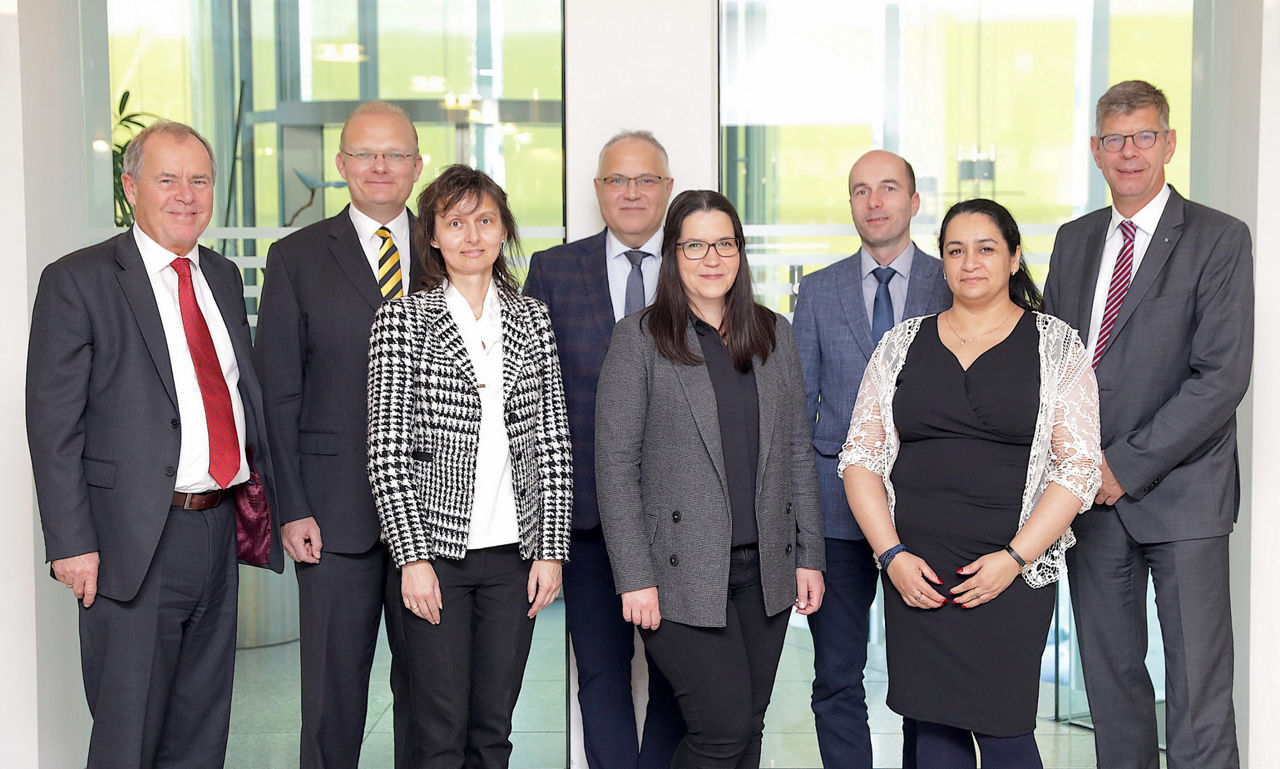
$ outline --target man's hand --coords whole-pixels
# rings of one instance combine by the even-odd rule
[[[645,629],[656,630],[660,624],[661,618],[658,602],[658,592],[656,586],[621,593],[624,620]]]
[[[1102,483],[1095,498],[1095,503],[1099,504],[1114,505],[1126,492],[1119,483],[1110,469],[1104,451],[1101,466]]]
[[[316,564],[320,562],[322,543],[320,529],[314,518],[311,516],[284,524],[281,530],[284,550],[288,556],[296,562]]]
[[[91,607],[97,594],[97,581],[100,562],[99,553],[95,551],[76,556],[54,560],[51,565],[54,575],[57,580],[73,590],[75,597],[83,602],[85,608]]]

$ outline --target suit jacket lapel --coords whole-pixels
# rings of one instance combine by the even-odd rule
[[[912,247],[914,251],[903,312],[903,319],[921,316],[926,313],[934,279],[938,267],[936,261],[922,252],[913,242]]]
[[[600,336],[606,343],[611,338],[615,322],[612,298],[608,279],[605,230],[587,242],[585,250],[580,250],[578,254],[580,267],[579,272],[582,279],[581,296],[585,297],[592,317],[598,328]]]
[[[503,385],[504,403],[510,403],[521,374],[531,341],[529,334],[530,324],[523,303],[515,296],[501,290],[495,285],[492,290],[498,290],[501,308]]]
[[[724,463],[722,439],[719,427],[719,419],[713,386],[706,365],[689,366],[671,363],[658,355],[659,360],[668,365],[673,365],[676,371],[697,428],[715,468],[724,494],[728,498],[727,476]],[[700,346],[696,333],[691,322],[687,327],[686,344],[701,356]]]
[[[151,283],[131,229],[116,238],[116,259],[121,268],[117,277],[134,316],[157,371],[174,406],[177,407],[177,398],[168,346]]]
[[[476,374],[458,327],[454,321],[444,298],[444,291],[441,286],[429,292],[430,301],[427,306],[428,317],[427,322],[429,333],[422,343],[435,346],[441,355],[452,361],[454,368],[470,386],[474,390],[478,391]],[[504,392],[506,375],[504,363]]]
[[[378,285],[366,257],[347,209],[345,207],[342,212],[330,220],[329,234],[330,238],[329,247],[330,254],[360,295],[375,309],[381,305],[383,299],[378,289]]]
[[[239,281],[227,281],[228,272],[206,268],[215,256],[215,252],[201,248],[201,272],[212,293],[220,315],[233,347],[241,371],[252,364],[251,351],[247,334],[241,332],[241,328],[248,328],[241,323],[240,316],[236,311],[238,305],[243,306],[244,298]],[[240,380],[243,385],[255,379],[241,374]]]
[[[854,337],[865,358],[869,359],[874,351],[876,345],[871,336],[870,320],[867,316],[862,288],[860,261],[860,250],[846,263],[847,269],[838,270],[835,276],[837,289],[845,319],[849,324]]]
[[[785,397],[783,391],[782,375],[777,364],[778,359],[776,345],[775,349],[766,362],[755,366],[754,374],[757,392],[759,445],[757,458],[756,495],[759,498],[773,440],[774,425],[778,403]]]
[[[410,228],[409,259],[409,272],[408,293],[413,293],[419,289],[424,276],[424,269],[422,265],[422,255],[418,253],[414,235],[414,225],[416,218],[411,211],[409,217]]]
[[[1109,337],[1114,340],[1134,313],[1135,309],[1155,282],[1156,277],[1164,268],[1182,233],[1184,199],[1171,189],[1171,193],[1139,267],[1132,280]],[[1103,350],[1104,358],[1107,351]]]
[[[1095,290],[1099,276],[1106,234],[1110,219],[1109,208],[1106,215],[1100,216],[1097,225],[1092,228],[1083,247],[1083,256],[1078,312],[1073,324],[1080,333],[1084,343],[1088,343]],[[1109,282],[1111,276],[1105,276]]]

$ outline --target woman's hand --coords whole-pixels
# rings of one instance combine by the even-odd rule
[[[558,560],[535,560],[531,565],[528,582],[528,599],[532,605],[527,615],[531,619],[550,604],[557,596],[561,586],[562,578],[562,563]]]
[[[946,604],[947,600],[934,589],[933,585],[941,585],[942,582],[924,560],[908,552],[904,551],[895,556],[886,570],[892,583],[906,605],[914,608],[927,609],[936,609]]]
[[[820,608],[825,592],[825,585],[822,571],[815,569],[799,567],[796,572],[798,598],[795,604],[798,614],[807,615],[814,613]]]
[[[407,563],[401,569],[401,585],[402,599],[405,606],[418,617],[425,619],[432,624],[439,624],[442,607],[442,599],[438,580],[431,562],[424,560]]]
[[[622,593],[623,616],[625,620],[648,630],[656,630],[660,623],[661,617],[658,604],[658,594],[656,586]]]
[[[1021,568],[1007,552],[1002,550],[985,555],[956,571],[958,575],[973,576],[951,589],[952,601],[967,609],[989,602],[1002,593],[1020,573]]]

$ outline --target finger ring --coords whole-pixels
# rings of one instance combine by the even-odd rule
[[[919,592],[916,593],[914,600],[918,602],[918,601],[922,600],[923,596],[923,594]]]
[[[419,607],[418,606],[417,604],[411,604],[409,608],[413,611],[417,611]]]

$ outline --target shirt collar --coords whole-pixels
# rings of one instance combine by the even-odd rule
[[[177,255],[164,248],[143,231],[135,222],[132,228],[135,241],[146,269],[148,273],[157,273],[166,268],[173,262]],[[199,248],[196,244],[186,256],[198,271],[199,267]]]
[[[611,231],[606,229],[606,259],[625,258],[625,253],[631,249],[620,241]],[[643,251],[657,258],[661,259],[661,249],[663,238],[663,231],[660,227],[638,250]]]
[[[467,299],[446,279],[442,284],[444,298],[449,309],[455,316],[472,319],[479,324],[493,324],[500,319],[501,308],[498,293],[495,289],[494,281],[490,280],[482,305],[480,318],[476,318]]]
[[[408,212],[407,208],[402,208],[398,216],[384,225],[360,211],[355,205],[350,205],[348,209],[351,220],[359,238],[362,243],[367,242],[374,238],[377,230],[385,226],[391,231],[393,239],[398,249],[402,251],[409,245],[401,240],[408,240]]]
[[[1152,235],[1159,222],[1170,196],[1170,186],[1166,183],[1154,198],[1149,202],[1133,216],[1128,219],[1140,230],[1148,236]],[[1113,205],[1112,210],[1112,215],[1107,232],[1108,239],[1113,235],[1118,227],[1125,219]]]
[[[906,248],[887,265],[882,265],[893,268],[896,273],[905,277],[909,275],[915,252],[915,246],[913,242],[909,242]],[[864,279],[872,274],[873,270],[882,266],[863,248],[859,250],[860,256],[861,274]]]

